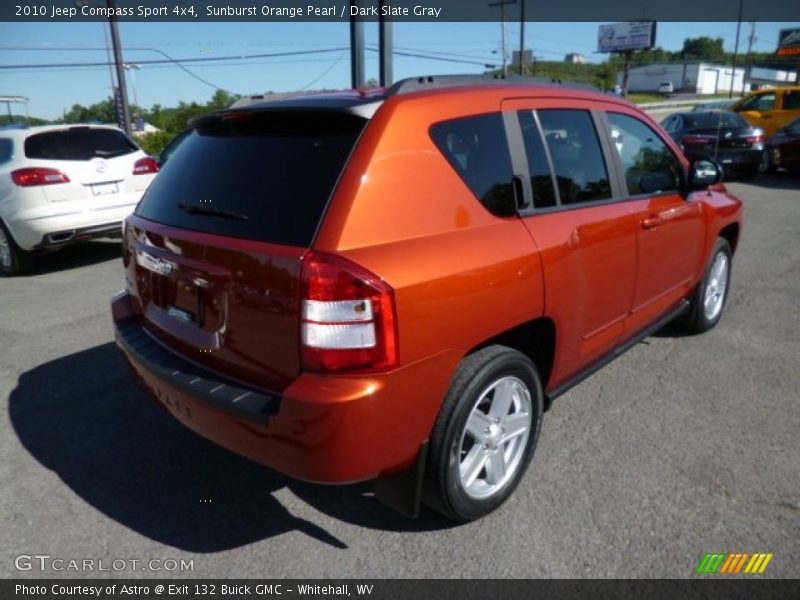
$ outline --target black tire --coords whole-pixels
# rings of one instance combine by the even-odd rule
[[[772,158],[768,149],[764,149],[762,153],[762,158],[759,164],[758,169],[759,173],[770,174],[776,173],[777,169],[775,165],[772,160]]]
[[[532,457],[540,433],[543,411],[543,392],[536,367],[528,358],[519,352],[504,346],[494,345],[478,351],[462,360],[438,416],[430,441],[426,474],[425,503],[452,520],[463,522],[478,519],[499,507],[517,487]],[[509,392],[511,412],[495,424],[488,415],[486,434],[493,428],[493,433],[486,438],[487,445],[472,441],[471,434],[466,433],[468,419],[488,401],[493,407],[501,387]],[[460,463],[469,457],[463,453],[466,444],[475,445],[476,459],[485,461],[474,471],[475,479],[468,493],[460,474]],[[487,497],[474,497],[474,487],[490,481],[490,464],[496,464],[495,458],[509,468],[495,484],[486,483]],[[505,441],[506,423],[526,423],[530,414],[527,432]],[[505,465],[508,452],[510,465]]]
[[[732,265],[732,252],[728,241],[723,238],[717,238],[703,277],[691,301],[690,308],[683,323],[684,327],[691,333],[702,333],[711,329],[718,323],[724,311],[725,305],[730,288]],[[710,285],[718,286],[719,282],[715,282],[712,272],[715,266],[717,258],[723,254],[727,262],[725,277],[725,286],[720,298],[721,302],[718,311],[710,313],[705,309],[704,302]]]
[[[2,222],[0,220],[0,276],[14,276],[24,272],[32,265],[32,257],[31,253],[25,251],[18,246]]]

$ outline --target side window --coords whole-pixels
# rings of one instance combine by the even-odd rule
[[[623,164],[629,195],[647,194],[680,189],[682,169],[681,163],[655,131],[638,119],[624,114],[607,112],[612,137]]]
[[[501,113],[493,113],[451,120],[433,125],[430,130],[431,135],[438,148],[485,207],[494,214],[504,216],[515,214],[516,208],[513,187],[513,175],[509,150]]]
[[[798,119],[791,123],[786,127],[787,132],[794,135],[800,135],[800,119]]]
[[[678,129],[676,117],[670,117],[661,123],[666,131],[670,133],[674,133]]]
[[[561,205],[612,198],[611,189],[607,170],[598,137],[589,112],[582,110],[556,110],[547,109],[537,111],[556,175]]]
[[[800,91],[786,91],[783,96],[783,110],[795,110],[800,109]]]
[[[0,138],[0,165],[10,161],[13,155],[13,144],[11,139],[4,138]]]
[[[764,94],[756,95],[743,103],[739,110],[742,111],[767,111],[774,110],[775,107],[776,97],[775,93],[766,93]]]
[[[522,132],[530,175],[534,207],[539,208],[557,205],[552,177],[540,131],[531,111],[519,111],[518,116]]]

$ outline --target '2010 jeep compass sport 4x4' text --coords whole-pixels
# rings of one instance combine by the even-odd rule
[[[534,82],[451,77],[402,81],[385,90],[319,95],[253,105],[200,117],[123,227],[126,288],[112,299],[117,342],[146,389],[183,424],[221,445],[296,478],[330,484],[374,480],[378,497],[412,515],[423,501],[457,521],[479,518],[502,503],[516,486],[533,454],[546,405],[560,394],[650,332],[679,316],[694,332],[713,328],[722,314],[741,225],[741,203],[719,184],[720,170],[711,160],[689,163],[661,128],[627,101],[592,91]]]

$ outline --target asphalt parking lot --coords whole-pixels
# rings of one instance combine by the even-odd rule
[[[0,574],[4,577],[66,576],[321,577],[604,577],[690,577],[706,552],[767,552],[775,554],[763,577],[800,577],[800,180],[781,175],[728,186],[746,202],[746,223],[734,264],[732,291],[720,326],[703,336],[688,337],[671,327],[648,339],[557,401],[546,416],[537,454],[519,489],[502,509],[476,523],[454,527],[428,511],[416,522],[396,515],[375,502],[365,487],[321,487],[295,482],[219,448],[183,428],[145,398],[126,371],[113,345],[108,306],[110,296],[123,285],[118,243],[92,242],[43,258],[32,275],[0,281],[0,396],[7,404],[0,421],[0,547]],[[13,559],[22,554],[45,554],[64,559],[193,560],[193,571],[186,573],[126,569],[104,573],[17,571]]]

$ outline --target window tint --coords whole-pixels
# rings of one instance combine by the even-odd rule
[[[800,92],[796,91],[788,91],[784,93],[783,100],[783,110],[793,110],[800,109]]]
[[[181,142],[179,151],[173,154],[148,189],[135,212],[142,217],[180,228],[288,245],[307,246],[311,244],[331,193],[365,123],[362,118],[328,113],[285,113],[266,111],[261,113],[247,113],[238,118],[209,119]]]
[[[701,112],[689,114],[684,117],[687,128],[745,128],[750,126],[744,118],[734,113],[723,111],[710,111],[708,112]]]
[[[556,175],[561,204],[607,199],[611,197],[611,192],[608,174],[598,138],[589,112],[578,110],[539,110],[538,114]]]
[[[661,191],[676,190],[680,188],[682,168],[678,159],[654,130],[638,119],[618,113],[607,113],[612,137],[623,164],[629,194],[633,195],[653,193]]]
[[[110,129],[97,129],[85,127],[77,127],[67,129],[36,134],[26,138],[24,148],[27,158],[58,160],[89,160],[93,158],[111,158],[135,152],[139,149],[130,139],[121,132]]]
[[[464,118],[439,123],[431,127],[431,136],[439,149],[485,207],[494,214],[507,216],[516,213],[516,206],[513,189],[513,176],[509,151],[502,118],[499,113],[494,113]]]
[[[673,116],[666,119],[661,123],[665,130],[671,133],[675,132],[678,128],[677,126],[678,122],[677,118]]]
[[[163,166],[166,162],[175,152],[179,148],[183,141],[191,132],[191,130],[185,130],[180,133],[171,140],[158,156],[158,161],[160,166]]]
[[[765,111],[774,110],[776,98],[775,93],[766,93],[764,94],[756,95],[743,103],[739,110],[746,111]]]
[[[540,131],[531,111],[520,111],[518,115],[523,136],[530,175],[534,206],[538,208],[543,207],[556,206],[556,200],[552,177]]]
[[[0,164],[2,164],[10,161],[13,155],[13,147],[12,140],[8,139],[0,139]]]

